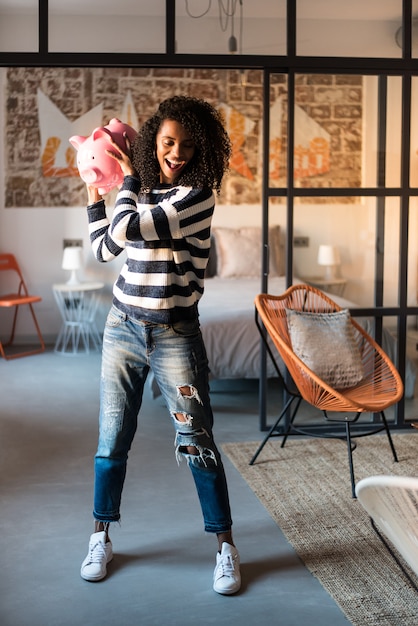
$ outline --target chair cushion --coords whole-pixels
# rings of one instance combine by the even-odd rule
[[[296,310],[286,309],[288,325],[293,351],[315,374],[330,386],[336,389],[343,389],[355,386],[362,380],[364,374],[360,351],[356,342],[353,327],[351,323],[348,309],[330,313],[303,312]]]

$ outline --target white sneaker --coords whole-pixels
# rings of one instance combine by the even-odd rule
[[[106,533],[103,531],[94,533],[90,537],[88,553],[82,564],[80,573],[82,578],[88,581],[98,581],[104,578],[107,572],[107,563],[111,561],[113,556],[112,544],[110,540],[106,543]]]
[[[234,594],[240,589],[241,583],[241,578],[239,566],[240,562],[239,554],[236,548],[225,542],[222,545],[222,551],[216,555],[216,566],[214,572],[214,578],[213,589],[218,593],[226,595]]]

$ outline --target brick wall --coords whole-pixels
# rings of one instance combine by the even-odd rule
[[[203,98],[215,105],[225,103],[236,110],[251,123],[251,128],[240,148],[247,171],[247,176],[232,169],[225,181],[220,202],[227,204],[259,204],[261,200],[260,140],[262,131],[262,72],[257,70],[161,69],[92,68],[13,68],[8,71],[5,99],[6,112],[5,147],[5,207],[81,206],[85,204],[85,186],[78,176],[55,176],[47,178],[43,176],[40,132],[38,120],[37,88],[46,95],[68,120],[74,121],[98,104],[103,103],[103,124],[120,114],[127,91],[131,91],[139,123],[143,123],[155,110],[161,100],[176,94],[184,94]],[[298,179],[297,184],[303,187],[316,186],[359,186],[361,177],[362,77],[315,75],[299,75],[296,82],[296,103],[328,132],[331,138],[331,154],[329,172]],[[286,115],[282,119],[279,178],[270,182],[273,186],[286,186]],[[280,97],[286,103],[287,85],[285,75],[273,75],[271,85],[271,104]]]

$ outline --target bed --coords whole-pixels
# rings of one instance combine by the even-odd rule
[[[261,290],[261,266],[260,251],[261,230],[257,227],[234,228],[213,228],[213,242],[204,294],[199,304],[200,323],[208,357],[212,379],[258,379],[261,371],[260,338],[254,319],[254,298]],[[270,275],[268,285],[268,293],[279,294],[286,290],[285,277],[281,275],[280,256],[279,227],[274,227],[269,233],[270,247],[273,251],[270,260]],[[415,367],[408,359],[406,368],[405,397],[413,397],[416,374]],[[383,329],[383,348],[393,361],[396,356],[396,340],[387,329]],[[332,299],[344,308],[356,307],[355,303],[329,293]],[[356,318],[371,335],[374,320]],[[269,378],[277,376],[270,359],[267,359],[267,374]],[[152,389],[155,396],[159,393],[156,383],[152,379]],[[295,283],[302,282],[296,279]]]

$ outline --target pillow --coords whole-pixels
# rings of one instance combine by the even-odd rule
[[[229,277],[248,277],[261,275],[261,259],[262,255],[261,248],[261,227],[251,226],[245,226],[240,228],[215,227],[212,231],[216,243],[217,269],[217,275],[224,278]],[[270,248],[270,275],[279,275],[280,241],[280,226],[275,226],[269,230]]]
[[[357,385],[362,379],[364,374],[360,351],[356,341],[348,309],[330,313],[312,313],[286,309],[286,313],[290,337],[294,353],[321,379],[335,389],[344,389]]]

